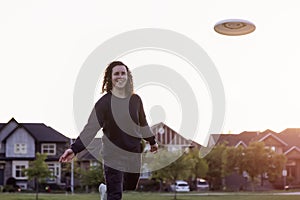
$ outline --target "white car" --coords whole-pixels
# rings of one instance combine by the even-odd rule
[[[177,180],[176,182],[175,180],[175,184],[173,184],[169,187],[171,187],[171,191],[182,192],[190,192],[190,188],[188,183],[185,181],[181,180]]]
[[[209,186],[208,182],[204,179],[197,178],[197,189],[198,191],[209,190]]]

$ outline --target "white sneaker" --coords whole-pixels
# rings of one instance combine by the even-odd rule
[[[99,185],[100,200],[107,200],[107,192],[106,194],[107,189],[106,185],[102,183]]]

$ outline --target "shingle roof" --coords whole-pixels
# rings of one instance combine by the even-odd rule
[[[18,129],[20,128],[24,128],[33,138],[39,142],[68,142],[69,138],[60,133],[54,129],[42,123],[19,123],[13,118],[7,123],[1,123],[0,131],[3,127],[8,126],[10,127],[7,129],[5,129],[5,133],[2,133],[2,139],[5,140]],[[14,126],[10,126],[12,123],[14,123]]]
[[[42,123],[19,123],[30,132],[34,138],[40,142],[68,142],[69,140],[69,138],[63,135],[54,129]]]
[[[278,137],[285,141],[287,144],[288,142],[288,147],[284,150],[289,150],[287,149],[293,146],[297,146],[296,147],[300,148],[300,128],[288,128],[284,130],[278,134]]]
[[[230,146],[234,146],[241,142],[245,143],[247,145],[249,144],[252,138],[257,136],[259,133],[255,131],[255,132],[244,131],[239,134],[220,134],[218,139],[217,144],[221,144],[225,143]],[[213,134],[216,139],[217,134]]]
[[[273,131],[269,129],[266,130],[262,132],[250,132],[246,131],[242,132],[239,134],[222,134],[218,135],[216,134],[211,136],[214,137],[219,136],[219,140],[218,138],[217,144],[220,144],[225,143],[231,146],[234,146],[241,142],[245,143],[247,145],[252,142],[257,141],[264,140],[266,137],[271,136],[273,137],[283,144],[283,151],[285,152],[294,147],[296,147],[300,149],[300,128],[288,128],[279,133]]]
[[[90,160],[101,159],[100,156],[100,151],[102,147],[102,138],[94,138],[92,142],[88,145],[89,146],[77,155],[78,160],[82,161],[86,160]]]

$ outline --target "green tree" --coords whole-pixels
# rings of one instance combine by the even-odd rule
[[[284,168],[287,158],[282,154],[278,154],[275,152],[271,150],[269,150],[268,161],[267,173],[268,179],[271,183],[275,183],[276,180],[280,177],[281,177],[282,171]]]
[[[36,193],[36,200],[38,200],[39,186],[45,179],[51,176],[51,172],[48,168],[48,166],[45,161],[47,155],[38,153],[36,153],[36,158],[35,160],[30,162],[29,164],[29,168],[25,169],[24,171],[29,180],[34,180]]]
[[[242,164],[241,166],[244,171],[248,174],[251,180],[252,185],[252,189],[254,192],[255,188],[254,186],[255,184],[255,180],[259,175],[263,176],[264,172],[266,172],[267,168],[267,163],[268,155],[265,148],[264,143],[260,142],[253,142],[245,149],[242,160]]]
[[[229,146],[231,147],[226,147],[226,149],[223,156],[223,163],[224,165],[223,172],[225,176],[229,175],[234,172],[239,172],[237,173],[241,174],[243,173],[242,162],[245,148],[244,148],[240,146],[236,148],[237,147]]]
[[[260,175],[261,179],[261,186],[263,186],[264,178],[268,177],[269,181],[272,182],[274,181],[280,176],[286,160],[284,155],[281,155],[276,153],[272,150],[268,148],[266,148],[263,142],[253,142],[245,149],[241,168],[248,173],[249,177],[251,178],[252,184],[252,189],[254,190],[254,179]]]
[[[219,144],[221,145],[217,145],[206,155],[205,160],[207,161],[208,165],[208,169],[207,176],[208,180],[210,183],[210,187],[213,189],[221,189],[223,184],[222,181],[225,175],[224,170],[224,154],[226,150],[227,147],[223,144]]]
[[[85,169],[81,169],[81,184],[86,187],[87,192],[89,188],[93,188],[92,189],[98,188],[99,184],[104,181],[103,169],[102,164],[101,162],[98,162],[97,165],[91,166],[86,171]]]
[[[167,166],[152,173],[152,178],[154,178],[158,179],[162,181],[166,181],[170,183],[175,183],[176,180],[183,179],[187,179],[189,176],[193,165],[193,161],[189,159],[188,154],[189,153],[182,153],[182,150],[175,151],[171,152],[160,150],[159,158],[157,158],[158,160],[163,161],[170,164],[167,165]],[[174,199],[177,199],[176,191],[174,191]],[[172,162],[169,161],[175,158],[179,158],[178,159]]]
[[[194,183],[194,187],[196,186],[197,178],[205,178],[208,171],[208,165],[205,159],[202,158],[199,149],[195,148],[193,148],[191,149],[189,149],[189,151],[187,155],[187,158],[192,165],[191,164],[190,171],[191,172],[190,175],[192,180],[194,180],[193,183]]]
[[[72,163],[70,162],[66,163],[62,163],[61,165],[62,171],[62,175],[60,176],[64,179],[61,180],[66,183],[66,191],[70,191],[72,186],[71,185],[72,167]],[[81,170],[76,156],[72,161],[73,163],[73,175],[75,180],[79,180],[81,176]],[[74,185],[73,185],[74,188],[76,186]]]

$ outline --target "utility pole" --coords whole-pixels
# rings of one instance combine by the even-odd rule
[[[71,178],[70,182],[72,183],[70,183],[71,189],[71,193],[73,196],[74,192],[74,159],[72,159],[71,164]],[[73,139],[70,139],[70,144],[74,143],[73,142]]]

